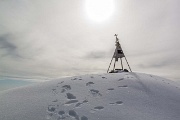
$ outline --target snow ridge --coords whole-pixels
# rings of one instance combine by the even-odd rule
[[[114,120],[120,119],[137,120],[152,120],[156,119],[161,120],[179,120],[180,108],[180,86],[176,85],[176,83],[166,79],[155,76],[145,74],[135,73],[130,73],[124,72],[122,73],[117,73],[94,75],[87,75],[61,79],[49,82],[38,84],[36,86],[26,87],[0,94],[0,119],[3,120],[60,120]]]

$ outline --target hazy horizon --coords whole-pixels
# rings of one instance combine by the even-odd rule
[[[28,81],[23,80],[25,81],[21,80],[12,80],[6,79],[4,80],[0,80],[0,92],[3,91],[10,89],[17,88],[22,86],[29,85],[36,82]]]

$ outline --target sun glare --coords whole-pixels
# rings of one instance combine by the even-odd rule
[[[114,11],[114,4],[113,0],[86,0],[86,11],[89,18],[95,21],[100,22],[101,22],[109,18],[110,18],[110,17]]]

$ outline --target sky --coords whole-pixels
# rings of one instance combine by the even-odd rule
[[[180,0],[107,0],[103,0],[106,1],[111,1],[112,4],[106,6],[108,10],[102,9],[105,2],[99,0],[93,1],[97,8],[96,8],[94,12],[98,11],[98,7],[106,12],[103,13],[108,16],[102,20],[98,20],[92,17],[93,8],[89,11],[88,0],[5,0],[0,0],[0,79],[8,79],[12,78],[40,80],[41,81],[67,76],[71,76],[87,74],[106,73],[109,64],[115,49],[115,39],[114,34],[118,34],[121,45],[133,72],[138,72],[156,75],[173,80],[180,81],[180,77],[179,73],[180,67],[180,53],[179,49],[180,45],[180,12],[179,8],[180,4]]]

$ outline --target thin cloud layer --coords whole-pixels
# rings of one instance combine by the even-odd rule
[[[0,65],[0,76],[18,77],[40,79],[51,78],[63,76],[68,76],[93,73],[102,73],[106,71],[114,51],[115,37],[113,36],[115,33],[119,34],[120,41],[125,54],[130,64],[133,71],[149,73],[176,80],[180,79],[179,73],[180,59],[179,42],[180,20],[179,8],[180,2],[177,0],[157,0],[148,1],[140,0],[136,1],[126,0],[114,0],[115,4],[115,11],[110,19],[104,22],[98,23],[90,20],[86,14],[85,7],[85,1],[77,0],[78,1],[62,0],[47,1],[45,0],[29,1],[19,0],[15,2],[11,0],[7,0],[5,1],[0,1]]]

